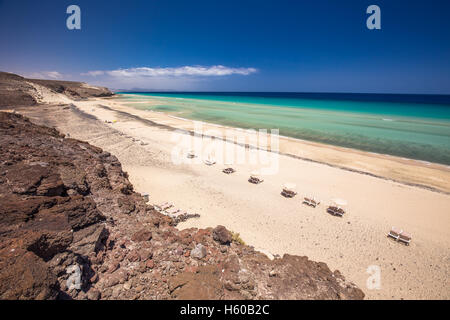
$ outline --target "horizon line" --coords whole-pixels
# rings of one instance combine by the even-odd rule
[[[116,93],[287,93],[310,94],[364,94],[387,95],[422,95],[445,96],[450,96],[450,93],[399,93],[377,92],[339,92],[317,91],[206,91],[184,90],[179,90],[163,89],[159,90],[147,89],[120,89],[108,88]]]

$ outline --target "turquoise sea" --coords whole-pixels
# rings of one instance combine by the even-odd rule
[[[143,93],[121,92],[117,98],[121,103],[137,108],[165,112],[181,117],[236,127],[260,129],[279,129],[281,135],[339,146],[354,148],[361,150],[450,165],[450,96],[446,95],[339,94],[305,93],[154,93]]]

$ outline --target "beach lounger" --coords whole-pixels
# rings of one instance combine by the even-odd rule
[[[258,177],[250,176],[249,180],[247,180],[251,183],[256,184],[262,183],[264,180]]]
[[[172,216],[171,216],[175,221],[177,223],[185,221],[188,219],[192,218],[196,218],[200,217],[200,215],[195,213],[193,214],[186,211],[184,211]]]
[[[291,190],[287,190],[283,189],[281,193],[281,195],[285,196],[283,197],[291,198],[295,196],[296,194],[297,196],[297,192],[295,192]]]
[[[335,206],[330,206],[327,208],[327,212],[335,216],[339,216],[342,217],[345,213],[345,212],[342,208]]]
[[[191,159],[196,157],[195,153],[192,151],[190,151],[189,153],[188,151],[187,158],[190,158]]]
[[[204,160],[204,163],[209,166],[214,165],[216,162],[213,160]]]
[[[392,227],[387,236],[390,237],[391,237],[397,241],[399,239],[400,235],[403,231],[396,228],[397,227]]]
[[[158,206],[160,209],[161,210],[166,210],[174,206],[173,205],[173,204],[167,202],[165,203],[164,203]]]
[[[303,203],[307,205],[315,208],[316,206],[320,204],[320,201],[318,201],[314,198],[310,198],[304,197]]]
[[[295,190],[296,186],[294,183],[285,183],[284,185],[283,183],[281,195],[283,195],[284,197],[291,198],[298,194],[297,193]]]
[[[247,180],[251,183],[256,184],[262,183],[264,181],[260,176],[259,171],[254,170],[256,171],[251,172],[250,178]]]
[[[180,212],[182,211],[179,209],[174,208],[170,208],[170,209],[165,210],[166,213],[170,215],[175,215]]]
[[[230,174],[235,172],[235,170],[233,168],[229,167],[230,168],[226,168],[222,170],[223,173]]]
[[[208,154],[208,158],[204,160],[204,162],[205,164],[211,166],[209,165],[214,165],[216,162],[213,156],[209,155]]]
[[[180,210],[174,207],[170,207],[170,208],[164,210],[165,212],[170,213],[176,213],[174,212],[180,211]]]
[[[399,236],[398,241],[405,243],[407,245],[409,245],[412,238],[412,236],[408,233],[403,231],[401,232],[400,232]]]
[[[345,212],[342,208],[338,207],[339,208],[335,211],[335,215],[338,216],[342,217],[343,216]]]

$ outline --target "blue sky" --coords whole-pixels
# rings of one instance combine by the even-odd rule
[[[130,1],[34,1],[0,0],[0,70],[18,73],[26,76],[80,80],[111,87],[129,89],[134,88],[209,91],[267,91],[334,92],[427,93],[450,93],[450,0],[419,1],[381,0],[247,1],[174,1],[168,0]],[[67,30],[66,25],[66,7],[76,3],[81,9],[81,30]],[[366,26],[366,7],[376,3],[381,9],[381,30],[368,30]]]

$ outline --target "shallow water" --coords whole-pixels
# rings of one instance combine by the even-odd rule
[[[331,94],[255,93],[123,93],[115,99],[126,105],[141,109],[147,109],[169,113],[180,117],[236,127],[260,129],[279,129],[281,135],[339,146],[450,165],[450,96],[443,96]]]

